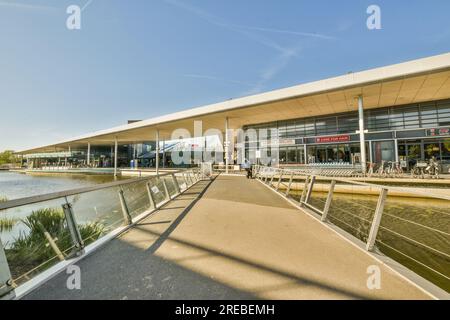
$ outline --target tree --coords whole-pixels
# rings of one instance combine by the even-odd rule
[[[11,164],[15,164],[17,159],[18,158],[14,155],[14,151],[8,150],[7,150],[3,152],[0,152],[0,166],[2,165]]]

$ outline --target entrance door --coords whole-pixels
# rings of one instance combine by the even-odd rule
[[[395,161],[395,145],[394,141],[376,141],[371,144],[373,145],[372,146],[373,162],[379,164],[383,161]]]

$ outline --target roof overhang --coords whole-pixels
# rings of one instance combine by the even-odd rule
[[[339,113],[357,110],[356,98],[361,95],[364,100],[364,108],[369,109],[423,102],[450,98],[450,53],[444,54],[402,63],[313,82],[291,87],[196,108],[125,125],[95,132],[46,146],[37,147],[32,149],[19,151],[18,154],[67,150],[69,145],[73,148],[84,147],[89,143],[96,145],[111,145],[116,138],[121,144],[136,143],[154,140],[158,129],[161,139],[170,140],[175,129],[186,129],[194,137],[194,121],[201,121],[203,131],[214,128],[224,132],[226,118],[229,118],[229,127],[237,129],[247,125],[290,119]]]

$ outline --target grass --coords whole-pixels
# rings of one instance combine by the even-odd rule
[[[62,209],[47,208],[34,211],[27,218],[19,220],[29,229],[28,232],[22,232],[5,248],[5,252],[14,280],[26,273],[32,271],[37,273],[46,269],[59,261],[56,253],[50,245],[46,235],[50,235],[58,247],[65,257],[69,256],[74,248],[71,235]],[[95,241],[105,232],[105,228],[100,223],[90,223],[88,224],[79,225],[79,230],[82,238],[87,245]],[[5,230],[10,230],[18,221],[2,219],[0,223],[3,227],[0,231]],[[27,279],[22,279],[18,284],[22,281]]]

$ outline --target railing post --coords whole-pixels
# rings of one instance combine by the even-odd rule
[[[312,176],[311,179],[308,189],[308,191],[305,201],[307,203],[309,203],[312,193],[314,184],[316,179],[316,176]]]
[[[127,225],[131,225],[132,223],[132,219],[129,212],[124,195],[124,191],[123,191],[122,187],[120,187],[119,192],[119,197],[123,215],[125,220],[125,222]]]
[[[276,191],[278,191],[280,187],[283,175],[284,174],[282,170],[280,172],[280,176],[276,187]]]
[[[276,172],[276,170],[274,170],[270,181],[270,186],[272,187],[273,182]]]
[[[304,187],[302,193],[300,201],[300,203],[302,206],[305,201],[308,189],[309,181],[309,176],[306,176],[305,181]]]
[[[14,289],[13,287],[13,283],[11,273],[9,267],[4,250],[2,243],[0,238],[0,298],[10,294]]]
[[[374,247],[378,232],[385,204],[388,192],[388,189],[387,189],[382,188],[380,193],[378,201],[370,231],[369,236],[366,247],[367,252],[368,251],[372,251]]]
[[[191,175],[192,171],[188,171],[187,174],[189,180],[191,185],[193,185],[195,183],[193,177]]]
[[[166,194],[168,199],[170,200],[171,198],[166,182],[164,178],[160,178],[163,184],[164,190]]]
[[[186,176],[184,172],[182,172],[182,175],[186,185],[186,189],[189,185],[189,184],[187,180]]]
[[[328,214],[331,204],[333,196],[334,190],[336,184],[336,180],[332,180],[330,186],[329,192],[327,198],[322,215],[321,220],[323,222],[325,222],[327,219]]]
[[[76,249],[75,254],[77,255],[81,255],[84,248],[84,242],[80,233],[76,219],[73,210],[72,206],[68,201],[66,197],[66,203],[62,205],[63,210],[72,239],[72,241]]]
[[[286,197],[289,196],[290,190],[291,190],[291,186],[293,181],[294,173],[292,172],[290,176],[289,182],[286,192]]]
[[[155,200],[153,194],[151,190],[150,182],[147,182],[146,185],[148,195],[151,206],[155,209],[157,209]]]
[[[181,193],[180,190],[179,183],[178,185],[178,180],[176,178],[175,174],[172,174],[172,178],[175,186],[177,195]]]

